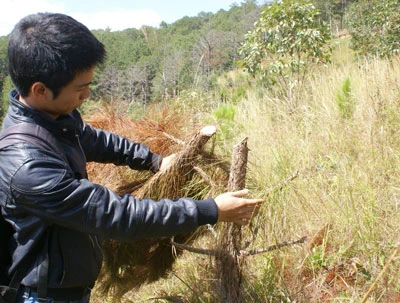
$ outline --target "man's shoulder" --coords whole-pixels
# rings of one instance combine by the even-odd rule
[[[22,123],[15,124],[3,129],[0,133],[0,150],[1,150],[10,146],[18,144],[25,143],[29,145],[34,146],[40,149],[51,151],[64,157],[64,152],[62,147],[55,136],[49,131],[45,128],[37,124],[24,122]]]
[[[11,176],[15,174],[16,171],[21,170],[22,167],[27,166],[32,168],[36,167],[39,168],[47,166],[56,166],[64,169],[68,167],[64,160],[61,156],[54,152],[47,149],[36,146],[28,142],[21,141],[19,142],[15,142],[0,150],[0,175],[7,174]]]
[[[12,125],[0,131],[0,176],[2,180],[12,180],[19,170],[22,175],[32,173],[32,168],[37,168],[41,169],[45,167],[54,166],[65,169],[66,165],[65,166],[64,152],[52,134],[45,129],[37,125],[29,123],[21,123]]]

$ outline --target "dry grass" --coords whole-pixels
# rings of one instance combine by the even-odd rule
[[[400,302],[400,261],[398,255],[388,265],[388,259],[399,242],[400,148],[400,63],[398,58],[391,63],[385,61],[353,62],[346,58],[337,63],[315,72],[298,101],[296,110],[290,109],[282,101],[270,98],[265,91],[248,88],[246,99],[235,105],[235,120],[230,126],[232,135],[229,140],[216,143],[217,150],[229,153],[233,145],[248,135],[249,155],[249,167],[247,185],[254,197],[267,197],[268,189],[299,170],[299,176],[282,189],[271,193],[252,224],[244,230],[249,239],[247,249],[259,248],[307,235],[310,240],[304,245],[294,246],[248,258],[244,272],[245,302],[360,302],[387,263],[387,269],[374,287],[366,302]],[[218,282],[214,277],[215,264],[212,258],[185,252],[172,265],[165,278],[125,294],[123,302],[217,302],[215,287]],[[349,118],[344,118],[338,107],[337,98],[347,77],[350,81],[351,96],[354,101],[354,110]],[[203,230],[202,235],[193,240],[192,245],[198,247],[212,247],[216,241],[212,232]],[[197,113],[195,121],[201,121]],[[182,132],[190,133],[186,127]]]
[[[300,175],[290,186],[270,198],[257,220],[257,224],[264,232],[260,241],[270,243],[306,234],[312,237],[326,226],[330,227],[320,244],[297,251],[289,250],[277,253],[275,278],[280,277],[274,284],[275,292],[278,288],[285,294],[290,302],[359,302],[390,256],[394,245],[399,242],[398,198],[399,192],[399,156],[400,144],[398,132],[400,120],[399,108],[400,96],[400,66],[398,60],[392,65],[382,60],[349,65],[345,68],[333,65],[315,75],[304,94],[296,112],[290,111],[278,100],[249,98],[239,111],[238,122],[246,125],[246,132],[250,133],[249,146],[254,152],[250,154],[251,170],[250,181],[256,192],[263,192],[264,188],[299,169]],[[396,269],[399,264],[398,258],[390,265],[391,270],[377,285],[370,298],[370,302],[397,302],[400,295],[400,276]],[[342,119],[335,100],[345,78],[351,79],[352,94],[355,101],[355,111],[351,119]],[[249,302],[261,302],[250,298]],[[275,303],[276,298],[267,300]]]

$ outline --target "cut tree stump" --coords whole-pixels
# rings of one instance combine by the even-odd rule
[[[242,271],[244,259],[241,255],[242,245],[242,235],[241,226],[231,223],[224,223],[220,237],[219,250],[219,254],[216,255],[217,271],[219,276],[220,286],[219,302],[230,303],[242,303]],[[228,185],[228,191],[236,191],[245,188],[248,155],[247,138],[244,138],[241,142],[234,146],[233,150],[230,174]]]

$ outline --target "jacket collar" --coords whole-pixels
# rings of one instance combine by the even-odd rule
[[[36,109],[26,105],[18,100],[19,95],[16,90],[12,90],[9,94],[10,105],[6,116],[3,122],[3,128],[6,128],[14,124],[24,122],[32,123],[37,124],[47,129],[53,133],[57,135],[63,133],[75,133],[77,128],[80,128],[81,120],[82,122],[80,115],[76,109],[71,114],[67,115],[63,115],[54,120],[44,113]]]

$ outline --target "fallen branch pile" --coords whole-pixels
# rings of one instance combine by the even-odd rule
[[[205,127],[198,131],[184,129],[183,116],[180,121],[176,116],[165,115],[158,123],[150,120],[131,121],[111,113],[104,112],[92,117],[88,121],[91,125],[121,134],[135,141],[143,143],[149,146],[151,150],[164,156],[175,153],[176,157],[172,160],[167,170],[153,174],[146,172],[137,172],[107,164],[88,164],[88,172],[92,181],[108,186],[120,194],[131,193],[138,198],[148,197],[157,200],[164,198],[174,199],[187,196],[201,199],[213,196],[224,189],[227,183],[229,167],[227,162],[220,157],[214,155],[211,149],[206,150],[206,145],[210,138],[214,136],[216,129],[212,126]],[[165,276],[172,267],[176,257],[171,248],[171,239],[149,239],[126,243],[111,241],[106,241],[103,246],[104,250],[104,263],[98,286],[105,293],[117,298],[132,289],[159,279]],[[181,235],[174,239],[181,243],[189,243],[196,238],[196,233],[200,234],[202,230],[198,230],[195,234]],[[181,134],[192,133],[191,137],[187,138]]]

